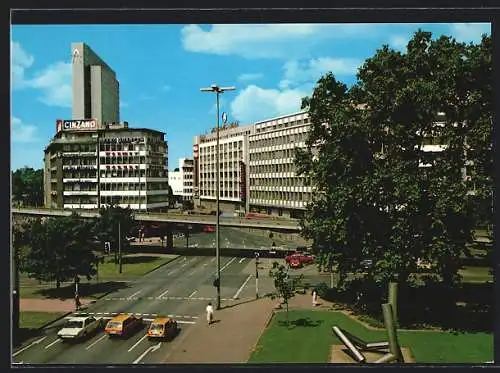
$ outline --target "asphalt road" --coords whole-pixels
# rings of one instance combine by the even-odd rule
[[[273,242],[278,246],[282,246],[290,249],[294,249],[299,245],[289,240],[284,240],[276,238],[272,239],[267,236],[261,236],[244,229],[221,227],[220,230],[220,246],[221,250],[225,248],[232,248],[247,249],[264,247],[269,248],[272,246]],[[190,233],[188,237],[184,236],[183,238],[174,238],[174,245],[177,247],[182,247],[188,245],[192,247],[197,244],[200,247],[215,247],[216,237],[216,233]]]
[[[170,315],[177,320],[181,329],[181,334],[195,323],[205,322],[204,310],[208,302],[215,300],[216,292],[212,285],[216,270],[215,257],[181,257],[135,281],[127,283],[128,287],[117,291],[89,306],[84,312],[101,317],[111,317],[112,313],[131,312],[143,317],[146,323],[143,329],[125,339],[109,339],[102,330],[84,341],[76,343],[61,342],[57,337],[57,332],[63,324],[64,319],[44,329],[42,336],[37,337],[14,351],[14,361],[29,364],[145,364],[159,362],[169,349],[169,342],[160,342],[149,341],[145,336],[149,321],[157,315]],[[246,258],[221,257],[221,290],[222,306],[233,304],[236,301],[255,297],[255,260]],[[268,276],[271,260],[260,259],[261,267],[259,277],[259,292],[263,294],[273,290],[272,280]]]

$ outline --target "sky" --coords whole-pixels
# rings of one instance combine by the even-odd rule
[[[242,125],[300,111],[301,99],[311,94],[317,80],[327,72],[332,71],[336,78],[349,86],[356,82],[356,70],[384,44],[404,52],[408,41],[418,29],[432,32],[434,38],[444,35],[452,36],[459,42],[478,43],[482,34],[491,34],[491,26],[487,23],[410,24],[277,24],[153,25],[12,25],[11,31],[11,170],[26,166],[36,168],[43,168],[43,150],[54,135],[56,119],[71,119],[71,42],[85,42],[115,71],[120,84],[120,121],[129,121],[129,126],[155,129],[165,132],[169,147],[169,171],[178,166],[178,158],[191,157],[193,137],[208,132],[216,123],[216,99],[214,94],[200,92],[200,88],[214,84],[237,87],[235,91],[228,91],[221,95],[220,113],[227,112],[228,122],[238,121]]]

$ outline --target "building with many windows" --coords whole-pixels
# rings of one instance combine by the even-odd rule
[[[193,200],[193,185],[194,163],[193,159],[187,158],[179,158],[179,167],[173,171],[169,171],[168,175],[169,183],[172,189],[173,195],[176,196],[179,201],[186,200]]]
[[[120,121],[119,112],[119,83],[114,72],[87,44],[81,43],[71,43],[72,63],[72,118],[77,120],[87,118],[96,119],[98,124],[109,123],[117,123]]]
[[[246,126],[229,125],[219,128],[219,168],[220,182],[219,197],[221,210],[228,211],[245,211],[247,206],[248,170],[248,136],[254,133],[254,125]],[[215,129],[209,135],[195,136],[193,147],[195,166],[194,200],[196,208],[202,206],[207,209],[215,210],[216,202],[216,149],[217,133]]]
[[[309,119],[306,111],[292,114],[254,123],[254,133],[249,136],[249,211],[296,218],[301,216],[312,194],[311,186],[306,185],[304,176],[297,176],[294,158],[295,148],[304,148],[309,126]]]
[[[123,207],[129,206],[133,209],[142,210],[160,210],[168,208],[168,173],[167,169],[168,159],[168,146],[163,132],[142,128],[129,128],[127,122],[101,125],[95,120],[58,120],[56,126],[57,132],[46,148],[44,160],[44,190],[45,206],[49,208],[96,209],[105,204],[116,203]]]

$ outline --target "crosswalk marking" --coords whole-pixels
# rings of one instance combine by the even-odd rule
[[[166,316],[168,317],[177,318],[183,319],[181,318],[188,319],[196,319],[200,318],[198,316],[186,315],[178,315],[170,314]],[[71,316],[67,316],[66,319],[76,316],[97,315],[98,313],[91,312],[87,312],[85,313],[75,313]],[[155,313],[140,313],[128,312],[126,313],[130,313],[141,316],[149,316],[156,317],[159,315]],[[111,317],[120,314],[119,312],[115,312],[113,313],[105,313]],[[147,322],[147,319],[143,319],[146,320]]]
[[[152,299],[159,300],[191,300],[210,301],[214,300],[214,298],[204,297],[143,297],[137,297],[133,298],[127,297],[106,297],[108,298],[103,298],[103,300],[108,301],[134,301],[147,299],[148,300],[154,300]],[[223,298],[220,300],[227,301],[232,301],[235,299],[229,298]]]

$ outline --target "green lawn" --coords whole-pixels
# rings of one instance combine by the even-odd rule
[[[117,279],[131,276],[132,277],[141,276],[155,269],[160,266],[165,264],[178,257],[178,255],[166,255],[150,256],[142,255],[126,256],[122,258],[122,275],[119,274],[119,266],[114,261],[114,256],[112,255],[105,258],[105,263],[99,265],[99,279]]]
[[[130,280],[143,275],[165,264],[178,257],[177,255],[161,255],[155,256],[139,255],[122,257],[122,275],[118,271],[119,266],[114,264],[114,257],[110,256],[105,259],[105,263],[99,265],[99,276],[89,280],[81,279],[79,286],[79,293],[81,298],[87,298],[96,299],[106,294],[127,287],[126,280]],[[61,288],[57,289],[54,282],[40,284],[37,280],[28,279],[25,274],[21,274],[20,289],[20,294],[21,298],[50,298],[69,299],[74,297],[74,285],[70,283],[61,284]]]
[[[283,324],[286,318],[286,312],[278,312],[273,318],[268,329],[262,335],[254,352],[248,362],[255,363],[329,363],[332,344],[342,344],[333,334],[331,327],[338,326],[367,341],[373,341],[388,340],[384,330],[369,330],[360,323],[340,312],[328,311],[293,310],[288,314],[292,325],[289,329]],[[484,333],[458,333],[426,331],[399,331],[398,335],[401,347],[409,347],[417,363],[482,363],[493,359],[493,335]]]
[[[41,312],[21,311],[20,314],[20,327],[24,329],[37,329],[50,322],[62,316],[66,313],[60,312]]]
[[[466,283],[467,282],[480,282],[493,281],[493,275],[490,273],[491,267],[479,267],[465,266],[459,270],[459,273],[462,277],[462,282]]]

